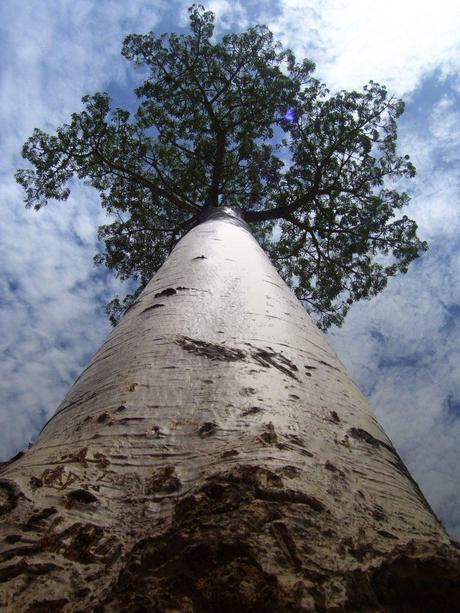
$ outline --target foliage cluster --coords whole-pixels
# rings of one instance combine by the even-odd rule
[[[101,203],[113,220],[98,229],[105,250],[95,258],[115,271],[120,278],[136,278],[141,289],[167,256],[176,241],[199,221],[204,209],[224,204],[238,207],[285,280],[293,285],[296,293],[324,329],[333,324],[340,325],[352,302],[378,294],[392,275],[404,271],[426,245],[417,238],[415,222],[398,212],[408,203],[408,195],[397,189],[397,180],[416,174],[408,157],[396,153],[397,121],[405,105],[387,94],[386,88],[371,81],[362,91],[331,92],[312,75],[315,66],[308,59],[298,63],[290,50],[284,50],[265,26],[254,26],[245,32],[225,35],[220,41],[214,41],[214,14],[195,4],[189,10],[191,31],[187,34],[132,34],[124,40],[122,55],[142,68],[145,78],[135,91],[140,103],[135,114],[120,108],[111,110],[111,100],[106,92],[83,97],[84,109],[50,135],[36,128],[22,150],[31,167],[17,171],[17,180],[25,188],[27,206],[39,209],[50,200],[67,200],[73,176],[99,190]],[[123,312],[132,297],[122,302],[116,298],[109,307],[113,322]]]

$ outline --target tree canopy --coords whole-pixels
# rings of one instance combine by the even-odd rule
[[[408,266],[427,246],[416,236],[417,224],[399,211],[410,201],[397,182],[416,173],[408,156],[397,153],[397,119],[405,109],[402,101],[388,95],[385,87],[371,81],[360,91],[331,92],[313,75],[314,65],[309,59],[298,63],[290,50],[283,49],[266,26],[258,26],[214,40],[214,14],[198,4],[189,8],[191,31],[187,34],[131,34],[123,41],[122,55],[140,67],[145,80],[134,90],[140,103],[135,114],[121,108],[112,109],[107,92],[83,96],[84,109],[50,135],[37,128],[23,146],[23,156],[32,165],[17,172],[17,180],[26,190],[26,206],[39,209],[50,200],[67,200],[74,176],[100,192],[101,203],[110,215],[110,222],[98,228],[104,251],[95,257],[96,262],[105,264],[122,279],[135,278],[139,292],[162,263],[178,239],[200,220],[204,209],[226,205],[237,206],[284,279],[294,287],[296,293],[323,329],[332,324],[341,324],[352,302],[378,294],[393,274],[407,271]],[[132,295],[122,301],[116,299],[108,305],[113,323],[128,306]]]

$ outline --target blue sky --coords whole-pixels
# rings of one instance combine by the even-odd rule
[[[243,29],[255,23],[266,23],[298,57],[309,57],[317,63],[317,75],[332,89],[360,87],[370,79],[387,84],[391,92],[403,97],[408,105],[399,127],[401,152],[410,154],[419,172],[410,187],[412,201],[407,213],[418,221],[421,236],[430,242],[430,250],[412,266],[407,275],[391,280],[386,290],[372,301],[354,305],[343,328],[329,331],[328,339],[364,393],[435,510],[450,532],[460,540],[460,205],[460,5],[457,0],[382,2],[375,0],[290,0],[247,2],[215,0],[205,5],[217,14],[218,34],[229,29]],[[137,78],[119,53],[123,37],[131,32],[176,30],[186,25],[188,1],[117,0],[3,0],[0,4],[0,87],[1,141],[0,196],[2,207],[0,230],[0,455],[5,460],[32,440],[109,331],[102,305],[121,287],[107,272],[93,267],[92,258],[97,248],[96,229],[105,219],[93,190],[76,184],[68,202],[49,206],[38,213],[24,210],[21,191],[11,176],[22,163],[19,149],[35,127],[51,131],[79,107],[81,94],[108,89],[122,105]]]

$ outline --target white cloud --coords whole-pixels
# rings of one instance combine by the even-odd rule
[[[373,0],[281,0],[279,4],[280,13],[272,17],[269,25],[285,44],[292,47],[299,56],[310,55],[318,64],[319,73],[332,88],[360,87],[370,79],[388,84],[399,96],[415,89],[424,75],[437,68],[444,73],[457,72],[460,65],[460,40],[458,34],[460,27],[460,4],[455,0],[441,0],[435,3],[427,0],[388,0],[384,3]]]
[[[413,201],[409,212],[417,219],[421,234],[426,238],[430,239],[441,234],[456,238],[460,230],[460,216],[458,212],[460,189],[460,153],[458,144],[460,140],[460,123],[459,100],[446,86],[446,92],[431,108],[425,109],[423,117],[415,123],[407,123],[402,130],[400,142],[401,151],[410,153],[417,169],[417,177],[413,187]]]

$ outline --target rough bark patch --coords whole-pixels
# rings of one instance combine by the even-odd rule
[[[177,344],[187,351],[212,360],[227,361],[247,361],[252,360],[266,368],[273,367],[277,369],[297,381],[299,380],[295,374],[298,370],[297,366],[293,363],[281,353],[273,351],[271,348],[260,348],[252,347],[249,343],[245,343],[251,348],[248,350],[243,350],[239,348],[232,348],[225,344],[209,342],[191,338],[184,336],[180,336],[176,341]]]
[[[183,336],[176,340],[177,344],[187,351],[212,360],[227,361],[231,361],[244,360],[246,356],[245,352],[236,348],[231,348],[221,344],[207,342]]]
[[[226,613],[243,612],[266,613],[274,611],[284,613],[303,610],[295,605],[295,597],[283,590],[276,577],[264,567],[253,539],[258,539],[253,525],[267,525],[269,536],[262,537],[267,546],[274,547],[286,560],[286,564],[291,568],[300,566],[294,539],[287,527],[279,520],[271,529],[270,518],[279,517],[275,506],[286,504],[286,500],[258,501],[258,491],[261,487],[282,488],[282,480],[276,473],[256,466],[239,465],[226,472],[213,475],[186,497],[176,503],[172,524],[160,536],[140,540],[129,553],[121,571],[106,600],[100,610],[163,613],[168,610],[198,613],[222,612]]]
[[[396,548],[393,553],[384,554],[367,545],[374,564],[369,566],[366,546],[348,543],[357,562],[348,569],[331,573],[330,568],[311,567],[308,549],[302,539],[298,540],[297,530],[310,529],[311,538],[323,540],[326,548],[340,546],[340,539],[335,531],[328,528],[331,515],[321,502],[303,492],[285,488],[279,475],[260,466],[238,465],[227,471],[214,474],[176,503],[173,520],[162,534],[138,541],[126,558],[120,573],[99,611],[134,611],[139,613],[173,611],[188,613],[250,613],[297,613],[309,611],[379,611],[388,613],[453,612],[460,601],[460,555],[452,555],[452,548],[433,548],[432,554],[417,550],[417,545]],[[294,512],[285,509],[300,504],[305,508],[302,522],[298,524],[285,520]],[[279,569],[275,576],[270,570],[274,565]],[[289,576],[288,584],[280,579]]]

